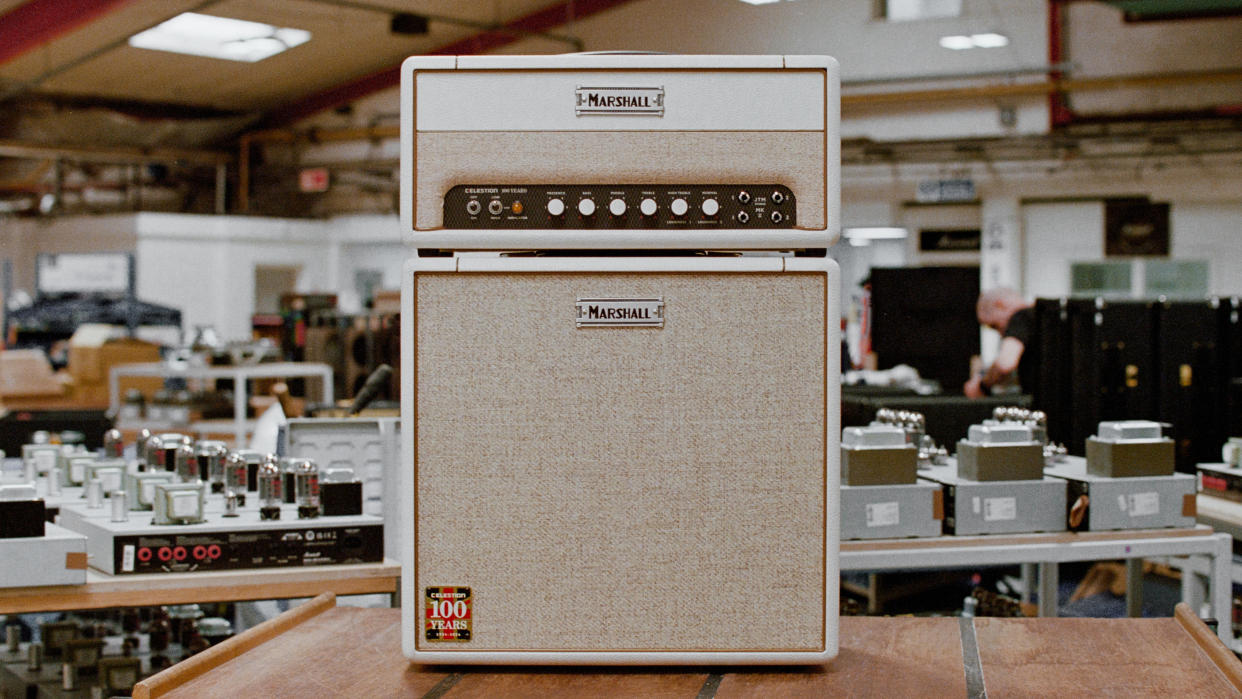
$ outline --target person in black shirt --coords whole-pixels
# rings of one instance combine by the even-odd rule
[[[1002,339],[994,362],[984,373],[976,375],[964,385],[964,394],[972,398],[978,398],[988,393],[993,386],[1012,381],[1014,377],[1029,390],[1029,378],[1025,376],[1029,371],[1022,360],[1027,348],[1033,341],[1036,327],[1034,309],[1016,290],[1002,287],[990,290],[980,295],[977,305],[977,316],[980,323],[1002,334]]]

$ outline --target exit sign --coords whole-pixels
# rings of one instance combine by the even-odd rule
[[[311,168],[301,170],[299,176],[299,184],[301,192],[326,192],[329,187],[329,172],[327,168]]]

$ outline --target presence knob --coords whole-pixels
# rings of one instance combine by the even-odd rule
[[[701,210],[704,215],[708,217],[712,217],[716,216],[720,209],[720,206],[718,202],[715,198],[706,198],[701,205]]]
[[[651,198],[645,198],[640,203],[640,211],[643,216],[654,216],[658,209],[658,206],[655,200]]]
[[[578,209],[581,215],[585,217],[593,215],[596,210],[596,206],[593,200],[584,197],[578,204]]]
[[[555,198],[548,201],[546,207],[548,214],[554,217],[558,217],[563,215],[565,211],[565,206],[564,201],[558,198]]]
[[[618,217],[623,216],[627,208],[626,202],[619,198],[613,198],[609,204],[609,210],[612,215]]]
[[[670,208],[672,215],[679,217],[683,216],[688,212],[689,206],[685,199],[677,198],[671,202]]]

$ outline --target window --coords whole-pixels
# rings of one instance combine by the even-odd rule
[[[1131,264],[1128,260],[1114,262],[1079,262],[1071,263],[1071,296],[1129,297],[1131,293]]]
[[[1191,299],[1207,297],[1209,285],[1209,266],[1206,260],[1146,260],[1144,264],[1144,296],[1153,298],[1163,296],[1175,299]]]

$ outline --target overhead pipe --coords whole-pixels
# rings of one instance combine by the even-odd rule
[[[311,129],[300,132],[289,129],[271,129],[243,134],[239,141],[238,172],[238,208],[241,213],[249,213],[250,207],[251,152],[254,145],[270,143],[319,143],[376,140],[399,137],[400,131],[399,126],[375,126],[371,127],[351,127],[335,129]]]
[[[968,80],[998,77],[1016,77],[1022,75],[1046,75],[1054,71],[1059,71],[1073,68],[1073,64],[1064,63],[1052,65],[1042,66],[1031,66],[1007,69],[996,69],[980,71],[942,73],[936,73],[850,80],[844,80],[840,83],[843,89],[875,85],[938,81],[949,80]]]
[[[78,161],[118,164],[140,164],[161,163],[168,164],[187,163],[197,165],[215,165],[232,161],[232,155],[226,152],[159,148],[90,147],[86,146],[33,144],[9,140],[0,140],[0,156],[23,159],[50,160],[61,158]]]
[[[842,96],[842,106],[927,101],[949,101],[995,97],[1031,96],[1069,92],[1078,92],[1132,88],[1145,88],[1164,87],[1197,83],[1235,83],[1242,80],[1242,68],[1178,73],[1168,73],[1092,78],[1050,80],[1045,82],[1010,84],[999,84],[926,90],[907,90],[879,93],[862,93]]]

